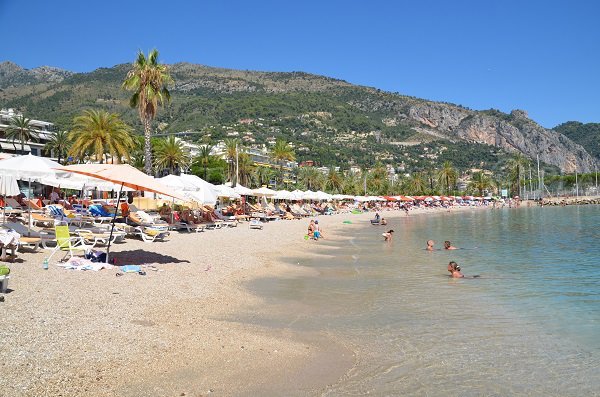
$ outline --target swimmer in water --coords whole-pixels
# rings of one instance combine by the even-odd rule
[[[444,244],[444,249],[447,250],[455,250],[459,248],[452,246],[450,241],[445,241]]]
[[[464,278],[464,275],[460,272],[461,268],[460,267],[456,262],[452,261],[448,263],[448,270],[451,274],[451,277],[454,278]]]
[[[388,242],[392,240],[393,235],[394,231],[393,229],[390,230],[386,232],[381,234],[384,236],[384,241],[388,241]]]
[[[426,244],[427,244],[426,250],[431,251],[435,250],[434,249],[434,241],[432,240],[428,240]]]
[[[380,225],[387,225],[387,220],[386,222],[385,218],[381,218]]]

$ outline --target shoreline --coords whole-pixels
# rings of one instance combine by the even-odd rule
[[[355,352],[324,333],[301,335],[288,329],[275,329],[251,323],[252,310],[261,310],[262,300],[243,287],[243,282],[262,277],[291,277],[311,270],[285,262],[283,258],[320,254],[306,249],[306,245],[320,243],[303,239],[308,221],[279,221],[265,225],[264,231],[250,230],[245,223],[235,228],[195,234],[173,234],[168,242],[149,244],[134,240],[114,246],[114,252],[120,263],[126,263],[128,259],[154,262],[161,271],[148,273],[146,277],[131,273],[115,278],[115,270],[103,270],[99,272],[78,272],[53,266],[47,271],[40,269],[45,252],[20,255],[26,262],[12,264],[11,292],[1,306],[9,319],[0,333],[4,342],[1,387],[14,396],[54,395],[75,396],[203,395],[213,393],[220,395],[316,394],[343,377],[355,363]],[[341,214],[319,217],[327,238],[342,238],[340,231],[362,226],[375,215],[371,212],[363,214]],[[453,210],[414,210],[411,216],[460,213],[472,208],[461,207]],[[399,211],[381,211],[382,216],[392,220],[406,215]],[[341,224],[344,219],[352,220],[353,224]]]

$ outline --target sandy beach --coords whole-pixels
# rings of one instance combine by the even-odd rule
[[[49,270],[43,270],[41,264],[48,252],[21,253],[16,263],[11,264],[10,290],[0,308],[3,320],[0,336],[2,340],[0,390],[8,396],[135,396],[274,395],[318,395],[329,385],[334,384],[355,365],[355,353],[343,343],[324,333],[296,335],[292,330],[278,330],[234,320],[239,313],[246,317],[261,313],[261,300],[240,286],[251,278],[270,276],[287,277],[312,270],[288,264],[278,258],[293,256],[303,257],[315,255],[313,248],[320,242],[303,240],[308,220],[270,222],[261,230],[250,230],[245,222],[237,227],[199,233],[173,233],[167,242],[146,243],[131,239],[112,248],[119,264],[153,264],[159,271],[147,269],[147,275],[127,274],[116,278],[117,268],[98,272],[66,270],[51,263]],[[374,213],[357,215],[343,214],[319,217],[328,239],[345,238],[341,233],[365,225]],[[395,211],[381,213],[385,218],[404,217],[404,213]],[[443,210],[415,210],[410,216],[426,213],[438,213]],[[351,220],[354,224],[343,224],[343,220]]]

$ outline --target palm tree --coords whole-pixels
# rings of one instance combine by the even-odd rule
[[[213,148],[211,145],[207,144],[205,145],[200,147],[200,151],[197,159],[202,167],[204,171],[204,180],[207,180],[208,165],[210,164],[211,154],[211,152]]]
[[[248,186],[251,179],[254,174],[254,170],[255,166],[250,156],[246,153],[240,153],[238,157],[238,170],[239,180],[238,182],[245,186]]]
[[[285,161],[293,161],[295,158],[294,150],[292,148],[289,143],[286,142],[282,139],[277,139],[275,144],[272,150],[271,155],[272,159],[279,165],[280,176],[282,183],[284,178],[283,171],[283,166]]]
[[[426,177],[421,173],[414,173],[409,176],[405,182],[404,190],[409,194],[422,194],[427,191],[429,186]]]
[[[167,170],[171,174],[179,173],[181,169],[187,167],[190,162],[189,154],[185,148],[182,141],[177,139],[173,136],[168,137],[160,140],[156,146],[154,164],[157,170],[160,171]]]
[[[10,124],[6,132],[6,138],[12,140],[13,144],[17,140],[21,142],[21,153],[25,154],[24,146],[26,141],[37,141],[39,138],[38,132],[34,130],[31,124],[31,120],[27,118],[23,115],[18,115],[10,118]]]
[[[237,158],[239,162],[239,152],[241,149],[241,141],[236,138],[231,138],[223,140],[226,147],[226,157],[228,164],[228,180],[233,181],[235,173],[236,161]]]
[[[156,115],[159,104],[161,106],[170,101],[170,94],[167,88],[168,84],[174,82],[168,71],[167,65],[158,64],[158,51],[154,48],[146,57],[143,52],[139,51],[136,60],[133,64],[132,68],[128,73],[122,85],[123,89],[134,92],[130,99],[130,107],[138,109],[140,119],[144,127],[144,136],[145,140],[144,151],[144,156],[145,164],[144,169],[147,174],[151,174],[152,170],[151,123]]]
[[[260,166],[262,167],[256,167],[254,174],[258,187],[260,187],[264,185],[267,185],[273,176],[274,174],[272,169],[268,167]]]
[[[445,187],[446,194],[450,194],[451,187],[455,186],[457,178],[457,172],[450,161],[445,161],[442,166],[442,167],[438,172],[438,182],[443,188]]]
[[[324,175],[315,167],[302,167],[299,171],[298,177],[298,181],[302,184],[309,190],[318,190],[322,187],[324,179]]]
[[[379,164],[367,174],[367,184],[369,191],[373,194],[386,194],[389,186],[389,179],[387,169],[383,165]]]
[[[88,155],[93,155],[98,162],[103,163],[106,154],[117,157],[119,161],[124,157],[128,162],[130,159],[130,153],[134,146],[134,142],[131,133],[133,129],[121,120],[118,114],[113,113],[109,113],[103,110],[85,110],[83,114],[74,118],[73,123],[73,129],[69,132],[68,137],[73,143],[68,153],[81,159]]]
[[[482,172],[475,172],[472,177],[471,181],[468,188],[477,190],[480,196],[482,196],[484,191],[493,187],[492,179],[488,176]]]
[[[133,138],[134,145],[131,152],[130,157],[129,164],[139,170],[143,171],[145,163],[144,154],[144,145],[145,143],[144,136],[139,135],[135,135]]]
[[[520,189],[521,187],[521,179],[524,173],[525,173],[525,169],[528,164],[527,158],[520,153],[516,153],[512,158],[508,160],[507,165],[508,175],[510,186],[512,196],[513,195],[517,194],[521,195]]]
[[[57,161],[62,164],[60,159],[66,158],[70,147],[71,143],[68,132],[66,131],[58,131],[51,134],[51,139],[45,144],[45,150],[52,152],[57,156]]]
[[[325,187],[327,189],[332,193],[338,193],[342,191],[343,187],[343,178],[334,168],[330,168],[330,169],[326,178]]]
[[[348,171],[345,176],[343,180],[342,193],[345,194],[353,195],[357,194],[361,194],[361,191],[364,192],[362,179],[361,176],[357,173],[350,172]]]

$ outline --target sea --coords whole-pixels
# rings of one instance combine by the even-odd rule
[[[246,288],[264,299],[269,310],[261,310],[251,321],[262,325],[302,333],[323,332],[356,352],[356,365],[336,383],[319,393],[326,396],[600,396],[600,206],[557,207],[481,210],[390,218],[388,226],[371,226],[369,222],[359,221],[341,230],[339,238],[307,243],[315,254],[311,258],[289,257],[284,261],[314,270],[310,276],[261,278],[247,283]],[[446,268],[450,260],[457,261],[467,279],[451,279]],[[381,234],[384,230],[395,229],[393,242],[385,243]],[[450,251],[442,250],[445,239],[460,249]],[[424,249],[429,238],[436,242],[433,253]]]

